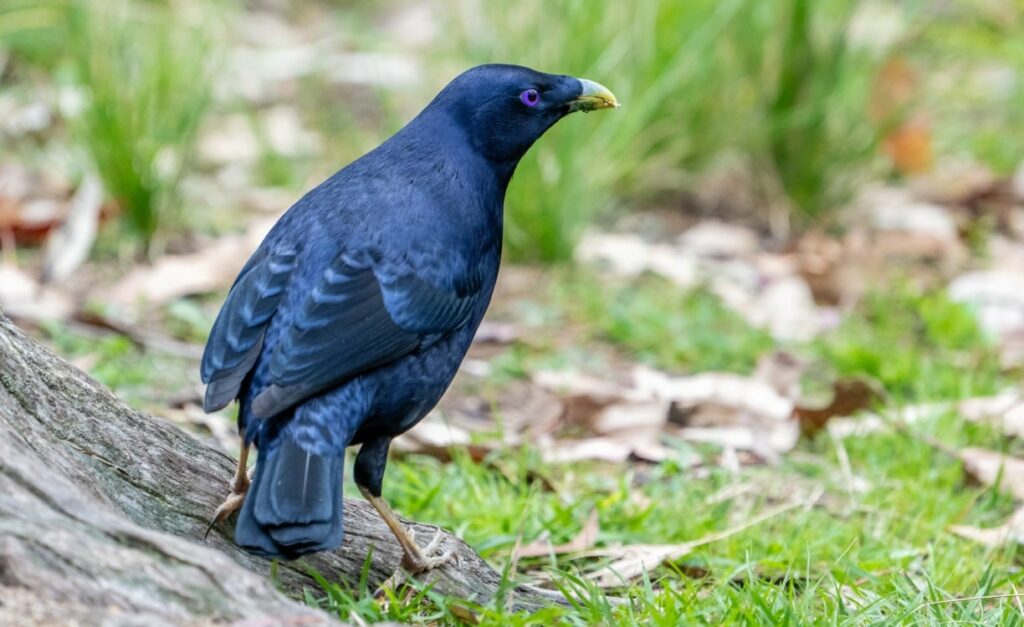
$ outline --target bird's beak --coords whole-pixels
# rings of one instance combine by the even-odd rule
[[[582,89],[580,95],[569,103],[569,111],[573,112],[577,111],[588,112],[593,110],[609,108],[618,108],[620,105],[616,98],[608,88],[596,82],[581,78],[576,80],[580,82]]]

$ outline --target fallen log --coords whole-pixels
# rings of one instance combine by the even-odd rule
[[[270,580],[271,562],[246,554],[232,543],[233,520],[216,528],[204,544],[203,536],[209,516],[226,493],[235,462],[171,424],[124,405],[105,388],[34,341],[0,313],[0,625],[12,616],[31,621],[30,612],[39,612],[39,624],[52,624],[53,610],[62,616],[78,616],[81,623],[142,621],[146,624],[263,619],[275,624],[326,622],[330,617],[291,599],[307,587],[318,591],[311,569],[331,581],[358,582],[366,567],[367,583],[374,588],[395,572],[402,553],[385,524],[365,501],[345,499],[345,542],[338,550],[279,564]],[[419,580],[444,595],[487,605],[498,595],[501,577],[463,541],[445,532],[439,548],[455,551],[456,561],[423,575]],[[510,609],[531,610],[566,600],[557,592],[521,585],[505,593]],[[413,524],[417,537],[429,540],[436,531],[433,526]]]

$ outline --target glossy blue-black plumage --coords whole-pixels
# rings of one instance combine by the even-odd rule
[[[236,542],[258,555],[291,557],[336,546],[341,541],[341,478],[345,447],[365,441],[357,466],[357,480],[378,495],[389,439],[413,426],[436,404],[455,374],[490,301],[500,260],[502,207],[506,187],[519,158],[541,134],[568,111],[567,103],[582,89],[578,80],[513,66],[481,66],[456,78],[423,112],[384,144],[330,177],[295,204],[274,227],[237,278],[211,332],[202,363],[202,378],[207,383],[206,410],[218,409],[238,398],[240,431],[260,450],[256,473],[236,526]],[[528,109],[517,99],[521,89],[539,88],[544,106]]]

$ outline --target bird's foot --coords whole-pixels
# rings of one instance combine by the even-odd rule
[[[242,474],[235,477],[230,484],[230,493],[220,505],[215,510],[213,517],[204,534],[204,541],[215,525],[227,519],[230,514],[240,508],[244,500],[246,494],[251,482],[248,474]]]
[[[444,537],[444,533],[439,527],[432,540],[425,548],[421,549],[414,543],[411,547],[412,551],[405,550],[401,563],[401,568],[412,574],[416,574],[437,568],[455,560],[455,551],[452,549],[437,551]]]
[[[375,596],[380,598],[386,590],[396,590],[412,576],[437,568],[457,560],[455,549],[440,551],[438,549],[442,542],[445,534],[439,527],[430,543],[425,548],[420,548],[415,542],[414,532],[411,536],[413,541],[410,547],[404,547],[403,556],[398,569],[378,589]]]

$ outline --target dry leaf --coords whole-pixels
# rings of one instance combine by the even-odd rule
[[[952,406],[948,403],[924,403],[920,404],[886,409],[886,417],[874,413],[862,412],[857,418],[839,417],[832,418],[827,422],[826,427],[831,437],[839,439],[855,436],[862,436],[891,429],[893,421],[905,425],[910,425],[944,412],[948,412]]]
[[[584,262],[601,262],[614,273],[626,277],[633,277],[649,272],[662,276],[684,289],[692,289],[704,284],[729,307],[744,317],[752,324],[766,329],[779,339],[808,339],[819,330],[819,316],[809,287],[797,273],[796,265],[779,256],[759,253],[759,243],[756,233],[748,228],[714,221],[702,221],[680,235],[676,244],[654,243],[634,234],[588,233],[577,248],[577,258]]]
[[[683,249],[702,257],[720,258],[753,256],[759,252],[759,244],[758,237],[755,231],[745,226],[727,223],[715,220],[704,220],[689,228],[679,236],[679,242]]]
[[[481,322],[473,339],[474,344],[486,344],[484,343],[503,345],[510,344],[519,340],[523,335],[523,330],[518,324],[495,322],[489,320],[485,320]]]
[[[393,441],[393,449],[399,453],[411,453],[428,455],[444,462],[452,461],[451,448],[464,448],[475,462],[481,461],[493,450],[502,444],[511,445],[519,444],[515,441],[499,442],[492,442],[485,444],[474,444],[470,432],[441,418],[437,412],[432,412],[414,428],[404,433]]]
[[[34,170],[15,162],[1,162],[0,167],[0,232],[20,242],[40,243],[50,231],[64,220],[67,208],[66,200],[70,191],[68,183],[51,171]]]
[[[967,205],[971,200],[984,196],[997,186],[999,181],[994,173],[984,165],[976,160],[948,158],[938,162],[933,170],[922,176],[910,180],[911,191],[916,195],[930,201],[950,205]]]
[[[159,305],[187,295],[212,292],[228,287],[276,220],[276,217],[253,222],[244,233],[223,237],[204,249],[194,253],[183,255],[169,255],[156,260],[152,265],[136,267],[118,281],[106,296],[105,301],[129,310],[140,302],[152,305]]]
[[[762,457],[771,459],[795,446],[799,436],[798,424],[792,418],[793,400],[779,393],[771,382],[756,378],[724,373],[706,373],[690,377],[671,377],[641,366],[634,372],[637,388],[671,402],[673,421],[684,426],[676,433],[685,440],[713,443],[726,448],[736,448],[755,452]]]
[[[985,485],[994,486],[999,479],[1001,488],[1019,499],[1024,499],[1024,460],[1007,456],[1001,452],[978,448],[967,448],[954,453],[964,464],[964,470],[973,478]]]
[[[792,274],[765,283],[757,295],[741,313],[753,326],[767,330],[773,338],[786,341],[807,341],[817,335],[821,329],[821,316],[816,306],[811,288],[802,277]]]
[[[74,302],[69,295],[57,287],[40,285],[40,283],[22,271],[8,264],[0,263],[0,309],[9,317],[33,321],[52,320],[64,320],[74,311]]]
[[[672,450],[656,442],[631,443],[605,436],[574,440],[539,441],[538,446],[545,461],[552,463],[569,463],[587,460],[620,463],[633,459],[653,463],[657,463],[677,456]],[[699,463],[694,458],[693,463]]]
[[[779,360],[761,375],[770,380],[723,373],[706,373],[689,377],[674,377],[644,366],[637,366],[633,372],[633,386],[628,386],[572,372],[543,372],[535,374],[535,382],[549,390],[564,395],[566,406],[562,423],[584,428],[585,432],[600,435],[602,439],[585,442],[558,442],[559,450],[551,451],[548,458],[565,461],[591,456],[607,460],[623,460],[631,455],[645,459],[662,459],[672,453],[660,444],[660,436],[670,418],[685,428],[674,433],[686,439],[755,451],[763,457],[772,457],[793,447],[799,435],[797,422],[792,419],[793,402],[774,387],[779,386],[790,392],[798,389],[789,376],[782,374],[784,360]],[[798,369],[795,361],[789,360],[789,365]]]
[[[601,587],[615,587],[626,585],[631,580],[658,567],[663,563],[676,561],[690,553],[696,548],[734,535],[803,504],[796,501],[763,513],[744,523],[690,542],[675,544],[637,544],[605,548],[586,553],[588,556],[609,557],[612,561],[593,572],[587,576]]]
[[[993,270],[970,272],[960,276],[950,283],[948,290],[949,297],[956,302],[967,303],[977,312],[979,323],[986,332],[997,338],[1006,333],[1024,329],[1024,279],[1019,272],[1012,270],[997,269]]]
[[[613,462],[621,462],[633,458],[656,462],[673,457],[673,452],[660,443],[660,438],[668,418],[669,402],[647,392],[633,389],[573,371],[543,371],[535,374],[534,381],[548,391],[562,394],[563,410],[555,429],[550,430],[576,439],[541,439],[540,446],[545,458],[551,461],[566,462],[588,459]]]
[[[812,231],[803,235],[791,249],[790,254],[793,258],[799,274],[807,283],[816,302],[831,305],[837,305],[857,302],[865,289],[862,264],[847,263],[848,249],[844,242],[818,231]]]
[[[534,557],[578,553],[593,548],[599,534],[599,521],[597,509],[591,511],[579,533],[571,540],[564,544],[553,546],[546,539],[540,538],[529,544],[521,547],[516,551],[514,559],[522,557]]]
[[[87,259],[98,229],[104,196],[102,184],[96,174],[91,174],[85,178],[72,198],[66,219],[59,229],[51,233],[46,243],[42,273],[44,281],[64,281]]]
[[[999,547],[1009,542],[1024,543],[1024,508],[1020,508],[1014,512],[1006,522],[999,526],[991,528],[981,528],[970,526],[953,525],[949,527],[949,531],[966,539],[971,540],[990,547]]]
[[[887,135],[883,141],[883,148],[897,170],[904,174],[917,174],[928,172],[934,165],[934,155],[932,147],[932,134],[929,122],[921,117],[909,121]]]
[[[1000,366],[1005,370],[1012,370],[1024,367],[1024,328],[1010,330],[1003,333],[997,348],[999,355]]]
[[[576,258],[582,262],[599,262],[607,265],[617,274],[628,277],[637,276],[645,272],[650,272],[663,276],[682,288],[695,288],[699,283],[698,261],[695,255],[681,251],[676,247],[664,244],[651,244],[638,235],[624,234],[587,233],[576,248]]]
[[[975,422],[998,422],[1002,430],[1006,435],[1019,438],[1024,438],[1024,400],[1015,391],[1009,391],[990,397],[982,397],[962,400],[957,407],[958,411],[965,419]]]
[[[799,405],[794,409],[794,414],[799,422],[802,433],[808,437],[812,437],[822,430],[831,418],[838,417],[850,416],[859,411],[870,408],[882,399],[882,395],[878,390],[876,385],[861,379],[838,379],[833,384],[833,397],[829,404],[820,408],[816,408]]]
[[[672,402],[678,407],[693,407],[706,403],[733,407],[738,410],[761,415],[773,420],[784,421],[790,418],[793,408],[793,401],[780,394],[770,383],[750,377],[728,373],[710,372],[687,377],[674,377],[644,366],[638,366],[633,373],[635,389],[640,395]]]

